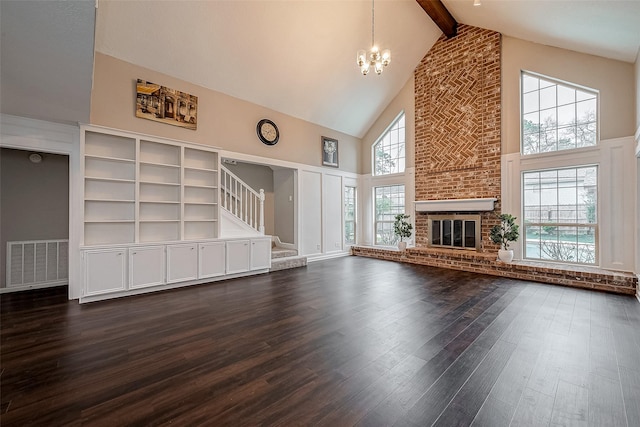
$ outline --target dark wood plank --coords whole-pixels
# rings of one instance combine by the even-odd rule
[[[571,424],[640,426],[640,370],[637,363],[640,323],[640,306],[635,299],[462,272],[354,257],[312,263],[304,268],[86,305],[68,300],[65,288],[0,295],[0,422],[1,426],[53,425],[341,425],[380,426],[469,425],[482,426]]]

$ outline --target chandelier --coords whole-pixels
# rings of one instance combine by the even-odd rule
[[[391,62],[391,53],[389,49],[385,49],[381,52],[375,44],[374,37],[375,19],[374,0],[372,0],[372,22],[371,26],[372,40],[372,47],[368,52],[364,49],[358,50],[356,63],[360,68],[362,74],[366,76],[369,72],[371,67],[375,70],[376,74],[380,75],[385,67]]]

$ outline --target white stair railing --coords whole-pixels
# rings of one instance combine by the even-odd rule
[[[233,173],[223,166],[221,166],[221,206],[249,226],[264,235],[264,203],[265,197],[263,188],[257,192],[254,190]]]

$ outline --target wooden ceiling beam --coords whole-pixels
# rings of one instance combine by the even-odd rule
[[[419,4],[428,15],[438,26],[446,36],[448,38],[456,37],[458,23],[448,10],[441,0],[416,0]]]

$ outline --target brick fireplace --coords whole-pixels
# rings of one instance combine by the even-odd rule
[[[488,231],[498,222],[496,214],[501,213],[501,33],[460,24],[457,36],[451,39],[441,36],[415,70],[415,196],[417,204],[442,206],[447,210],[419,209],[414,213],[408,200],[406,212],[415,215],[415,247],[404,251],[374,247],[351,247],[354,255],[461,270],[569,286],[603,290],[634,295],[637,287],[637,278],[634,274],[605,271],[595,268],[527,262],[502,263],[495,259],[499,246],[491,242]],[[429,215],[475,215],[480,217],[480,244],[473,250],[463,250],[459,248],[429,247]],[[474,211],[466,207],[462,210],[450,205],[452,200],[492,200],[491,208]]]
[[[493,212],[500,213],[501,169],[500,163],[501,127],[501,34],[496,32],[460,24],[457,36],[452,39],[441,37],[423,59],[415,71],[415,108],[416,112],[415,131],[415,192],[417,201],[457,199],[498,198],[493,211],[475,212],[481,216],[481,223],[479,251],[495,251],[499,248],[489,240],[489,229],[498,222]],[[416,246],[428,246],[428,213],[416,213]],[[462,212],[448,211],[453,214]]]

